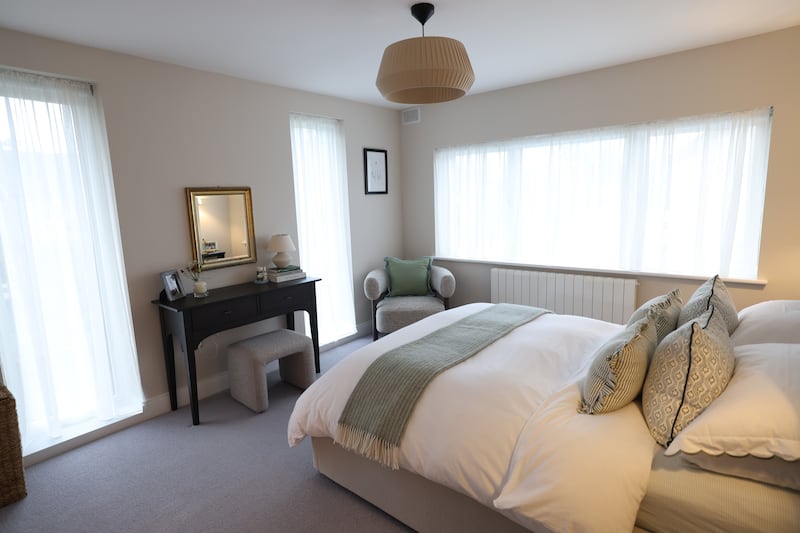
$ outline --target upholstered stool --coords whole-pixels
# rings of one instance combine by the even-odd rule
[[[289,329],[283,329],[252,337],[229,345],[227,350],[230,391],[232,397],[255,412],[260,413],[267,409],[268,403],[266,367],[271,361],[279,360],[279,371],[281,380],[303,389],[311,385],[315,379],[314,354],[312,339]]]

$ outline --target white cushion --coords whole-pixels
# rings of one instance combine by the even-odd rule
[[[680,452],[692,454],[702,452],[709,455],[752,456],[762,458],[779,457],[787,461],[800,461],[800,344],[755,344],[735,347],[736,368],[726,390],[700,415],[682,431],[678,434],[665,453],[670,456]]]
[[[764,343],[791,343],[800,344],[800,300],[774,300],[758,303],[743,309],[739,313],[739,325],[731,336],[734,345],[742,345]]]

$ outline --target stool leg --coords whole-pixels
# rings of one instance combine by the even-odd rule
[[[267,363],[253,362],[253,369],[252,373],[253,381],[254,403],[255,404],[250,408],[257,413],[265,411],[268,407],[267,369]]]
[[[228,374],[230,386],[230,393],[233,398],[257,413],[266,410],[268,401],[266,391],[266,365],[252,360],[251,354],[245,351],[228,356]]]
[[[279,360],[279,368],[281,380],[302,389],[309,387],[315,380],[316,373],[314,366],[314,352],[312,346],[309,346],[302,351],[294,353],[284,357]]]

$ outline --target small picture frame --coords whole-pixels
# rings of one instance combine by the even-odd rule
[[[179,274],[177,270],[172,270],[160,273],[160,275],[166,296],[169,301],[174,301],[184,296],[183,288]]]
[[[364,165],[365,187],[365,194],[388,194],[387,157],[387,151],[382,149],[364,148]]]

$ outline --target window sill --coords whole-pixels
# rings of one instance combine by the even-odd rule
[[[703,276],[683,275],[611,270],[593,269],[585,269],[525,264],[506,262],[453,258],[434,256],[436,260],[458,263],[477,264],[489,266],[508,267],[524,269],[590,275],[609,275],[619,277],[628,277],[677,280],[688,282],[702,282],[707,280],[713,275]],[[727,286],[733,286],[757,288],[764,288],[769,280],[761,279],[721,278]]]

